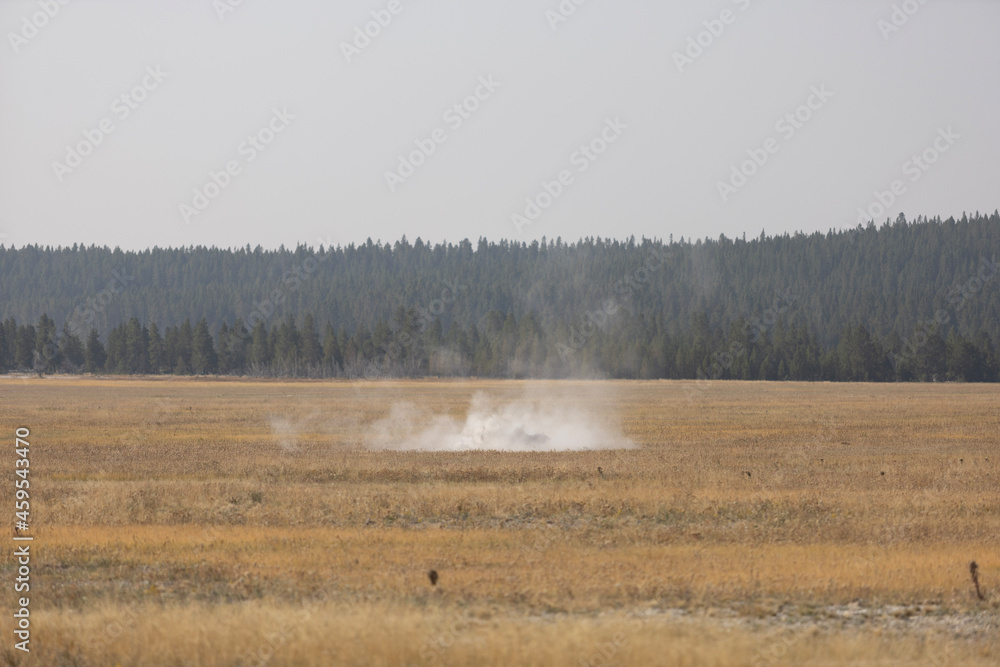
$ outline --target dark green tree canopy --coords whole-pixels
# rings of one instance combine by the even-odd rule
[[[0,368],[47,372],[80,369],[120,373],[220,373],[319,376],[411,375],[566,376],[880,380],[996,379],[994,346],[1000,338],[999,213],[946,219],[905,219],[839,232],[672,242],[649,239],[520,242],[431,244],[422,240],[286,250],[191,248],[125,252],[94,247],[0,249]]]

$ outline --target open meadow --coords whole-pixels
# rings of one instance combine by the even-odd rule
[[[729,665],[997,665],[1000,661],[1000,386],[969,384],[867,384],[633,381],[255,381],[220,379],[0,378],[1,421],[9,444],[18,426],[31,431],[31,654],[13,650],[14,547],[4,549],[1,664],[22,665]],[[591,451],[398,451],[373,435],[376,425],[403,402],[418,432],[437,414],[463,421],[477,392],[498,406],[513,401],[573,407],[635,446]],[[6,447],[1,499],[13,518],[15,454]],[[969,562],[976,561],[984,600],[975,594]]]

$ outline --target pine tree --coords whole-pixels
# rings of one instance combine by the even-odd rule
[[[202,318],[197,324],[192,335],[192,343],[191,368],[193,373],[200,375],[216,373],[218,362],[213,340],[206,319]]]
[[[926,336],[924,344],[919,346],[914,356],[914,367],[918,379],[922,381],[945,381],[947,372],[947,347],[945,341],[937,330]]]
[[[129,319],[125,326],[124,333],[124,372],[132,374],[147,374],[149,370],[149,349],[148,330],[134,317]]]
[[[238,318],[229,333],[230,349],[230,367],[227,372],[232,373],[245,374],[247,370],[247,358],[250,341],[249,332],[245,327],[243,320]]]
[[[62,361],[57,338],[57,331],[55,322],[44,313],[40,317],[36,331],[35,348],[33,358],[33,369],[38,373],[51,373],[56,371]]]
[[[336,375],[342,370],[343,358],[337,335],[335,334],[333,325],[328,323],[325,328],[324,332],[323,349],[323,362],[325,367]]]
[[[89,373],[99,373],[104,370],[107,358],[104,346],[100,340],[99,335],[96,329],[91,329],[86,344],[84,355],[84,369]]]
[[[63,324],[62,335],[60,339],[60,354],[62,358],[64,369],[70,372],[78,372],[84,364],[85,360],[84,346],[81,340],[71,330],[68,321]]]
[[[282,323],[276,326],[272,332],[274,338],[273,349],[273,363],[277,363],[283,370],[284,374],[294,374],[297,369],[301,359],[301,336],[291,315],[288,315]]]
[[[315,368],[319,366],[323,360],[324,351],[317,332],[312,314],[306,314],[301,333],[301,343],[302,359],[307,366]]]
[[[125,325],[122,324],[112,329],[108,336],[106,348],[107,354],[105,365],[106,370],[110,373],[121,374],[125,374],[129,372],[127,362],[127,349],[125,331]]]
[[[193,330],[189,319],[185,319],[178,330],[177,341],[177,351],[176,372],[179,374],[188,374],[192,373],[193,338]]]
[[[167,358],[165,352],[165,344],[155,323],[150,323],[148,330],[148,356],[149,372],[155,374],[163,373],[167,364]]]
[[[258,321],[252,331],[248,360],[249,368],[256,374],[266,372],[269,368],[271,361],[271,357],[270,348],[267,331],[263,322]]]
[[[231,333],[227,324],[223,322],[218,332],[217,339],[217,347],[218,369],[219,373],[223,374],[227,374],[231,373],[235,370],[233,360]]]
[[[13,366],[12,340],[9,333],[7,323],[13,320],[12,318],[5,322],[0,322],[0,373],[9,369]]]

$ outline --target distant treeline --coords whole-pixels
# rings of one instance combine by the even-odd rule
[[[0,325],[0,368],[43,373],[56,371],[125,374],[216,374],[305,377],[417,377],[421,376],[538,377],[608,376],[618,378],[874,381],[954,381],[996,382],[1000,369],[994,343],[984,332],[968,340],[952,329],[945,338],[937,322],[924,323],[909,339],[873,337],[861,323],[844,328],[837,345],[824,349],[805,326],[786,325],[782,313],[795,301],[790,297],[775,304],[773,321],[735,321],[727,332],[711,328],[704,313],[696,317],[690,332],[670,335],[653,321],[618,310],[593,312],[589,323],[546,332],[532,314],[519,319],[493,310],[478,324],[465,329],[455,324],[443,331],[440,319],[422,320],[417,311],[401,309],[391,323],[380,319],[372,330],[362,325],[353,335],[328,323],[319,331],[311,314],[298,326],[291,315],[268,329],[262,321],[249,330],[239,322],[232,328],[223,322],[214,336],[205,318],[193,325],[188,321],[161,331],[155,323],[144,325],[134,318],[114,328],[104,343],[93,328],[83,341],[65,324],[58,335],[55,322],[44,314],[36,325],[19,325],[11,318]]]
[[[155,248],[133,253],[94,246],[0,248],[0,368],[90,369],[96,372],[207,373],[314,376],[433,375],[786,378],[851,380],[996,379],[993,346],[1000,341],[1000,297],[997,256],[1000,251],[1000,213],[946,219],[904,218],[846,231],[718,240],[600,239],[556,240],[432,244],[422,241],[282,249]]]

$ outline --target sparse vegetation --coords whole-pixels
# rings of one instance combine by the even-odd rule
[[[38,643],[30,662],[3,646],[0,661],[29,665],[257,665],[349,664],[606,665],[713,664],[726,665],[875,664],[890,658],[921,664],[995,665],[1000,657],[1000,606],[994,594],[979,598],[969,587],[969,555],[976,554],[973,578],[988,593],[1000,574],[1000,472],[998,468],[998,388],[991,385],[845,385],[780,383],[395,381],[357,382],[54,378],[0,379],[6,426],[32,426],[33,522],[37,565],[31,602]],[[366,426],[403,400],[460,418],[475,390],[504,398],[572,396],[586,411],[621,425],[639,449],[559,453],[370,451],[363,446]],[[268,419],[279,414],[295,432],[272,433]],[[7,549],[1,564],[8,581],[16,563]],[[3,485],[3,502],[12,507],[11,485]],[[12,607],[13,588],[4,587],[5,609]],[[11,618],[6,614],[0,628],[10,638]]]

